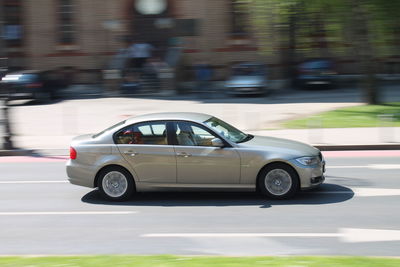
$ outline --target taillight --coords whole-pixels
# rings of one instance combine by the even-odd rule
[[[41,83],[29,83],[31,84],[27,84],[26,87],[29,88],[37,88],[42,87],[43,84]]]
[[[70,147],[70,159],[74,160],[75,158],[76,160],[77,154],[76,150],[72,147]]]

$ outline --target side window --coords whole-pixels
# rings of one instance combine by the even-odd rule
[[[140,144],[163,145],[168,145],[167,137],[166,122],[147,122],[145,123],[141,123],[129,126],[130,127],[125,128],[117,133],[116,138],[116,144]]]
[[[199,125],[187,122],[176,122],[176,134],[178,145],[187,146],[212,146],[212,139],[218,138]]]

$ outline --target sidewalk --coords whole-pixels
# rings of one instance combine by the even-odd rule
[[[302,142],[316,146],[322,150],[371,150],[400,149],[400,127],[386,127],[382,128],[348,128],[340,129],[336,128],[330,129],[298,129],[276,130],[267,130],[249,131],[247,132],[256,135],[290,139]],[[14,143],[17,147],[35,151],[40,154],[51,155],[68,155],[69,151],[69,144],[74,135],[66,135],[62,136],[17,136],[13,139]]]
[[[400,149],[400,128],[383,127],[379,128],[316,129],[295,130],[291,129],[279,130],[270,130],[278,127],[282,121],[296,118],[338,108],[362,104],[362,97],[357,90],[339,89],[330,91],[293,92],[285,91],[266,97],[238,98],[219,95],[204,99],[198,99],[191,95],[163,97],[93,97],[66,100],[45,105],[14,102],[10,108],[14,146],[21,149],[41,151],[46,154],[59,155],[64,155],[68,153],[69,143],[74,136],[90,133],[95,133],[131,116],[149,113],[164,112],[198,112],[211,114],[224,120],[242,130],[253,134],[291,139],[318,146],[322,149],[394,149]],[[392,101],[400,101],[400,92],[388,87],[382,95]],[[77,88],[72,88],[70,93],[75,92]]]

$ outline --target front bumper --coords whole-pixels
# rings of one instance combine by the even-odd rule
[[[242,95],[249,94],[261,94],[266,93],[266,87],[262,86],[248,86],[242,85],[244,86],[228,86],[226,87],[227,93],[232,94],[239,95],[244,94]]]
[[[303,166],[300,164],[295,160],[294,160],[290,162],[292,163],[292,165],[298,173],[300,181],[300,187],[303,191],[303,189],[308,189],[313,188],[323,183],[325,180],[324,171],[325,173],[325,161],[321,159],[320,163],[314,166]]]

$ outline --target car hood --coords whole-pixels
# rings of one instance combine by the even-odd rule
[[[232,84],[236,85],[237,84],[261,84],[265,82],[265,78],[262,76],[234,76],[227,80],[227,85]]]
[[[295,156],[312,156],[320,154],[318,149],[307,144],[296,141],[285,139],[272,137],[262,136],[255,136],[250,140],[243,143],[238,143],[239,147],[270,151],[277,151],[281,153],[289,154]]]

